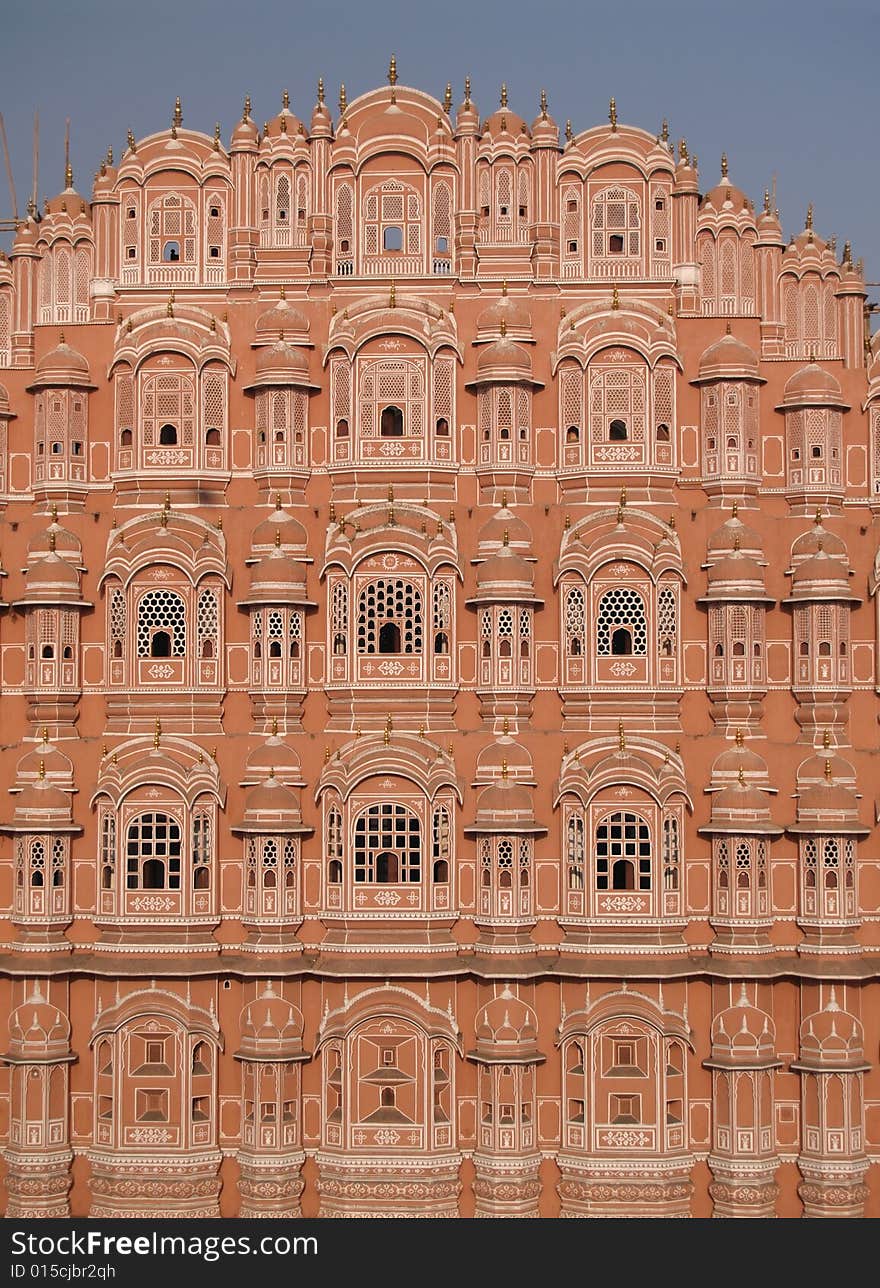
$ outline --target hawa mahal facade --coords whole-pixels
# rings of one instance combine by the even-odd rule
[[[393,62],[386,85],[330,112],[322,94],[305,122],[284,108],[260,129],[247,104],[229,143],[173,125],[103,160],[88,199],[72,183],[21,224],[0,269],[0,710],[0,928],[2,1178],[7,1216],[534,1216],[855,1217],[880,1215],[880,853],[878,847],[880,340],[869,338],[863,270],[811,226],[786,239],[768,194],[758,210],[727,175],[703,185],[685,143],[617,122],[561,132],[543,104],[530,125],[502,101],[490,115],[398,85]]]

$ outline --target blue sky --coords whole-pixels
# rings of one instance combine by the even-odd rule
[[[729,155],[731,178],[758,203],[774,174],[784,233],[801,229],[808,201],[814,201],[817,232],[850,239],[871,280],[880,282],[880,143],[877,86],[880,82],[880,5],[879,0],[706,2],[679,0],[561,3],[556,0],[426,4],[421,0],[350,3],[264,0],[92,0],[19,3],[5,11],[0,50],[0,103],[9,136],[20,209],[30,193],[32,113],[40,111],[40,200],[62,188],[64,120],[71,116],[72,157],[78,189],[85,193],[109,144],[119,156],[130,126],[138,137],[169,125],[176,93],[182,96],[185,126],[211,131],[220,120],[225,141],[240,113],[244,93],[250,93],[258,123],[279,109],[282,89],[290,90],[292,111],[309,119],[318,74],[324,75],[329,103],[335,107],[340,80],[351,98],[384,82],[390,53],[397,56],[400,81],[441,95],[448,79],[459,103],[465,74],[471,74],[474,101],[485,115],[497,106],[500,82],[507,81],[511,109],[533,120],[543,85],[560,126],[570,117],[576,132],[606,119],[609,97],[615,95],[620,120],[657,131],[665,115],[674,140],[684,135],[699,158],[703,189],[717,181],[721,151]],[[11,214],[4,181],[0,181],[0,211]]]

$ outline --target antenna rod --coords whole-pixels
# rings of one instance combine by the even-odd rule
[[[33,147],[33,178],[32,201],[34,207],[36,210],[38,199],[38,178],[39,156],[39,116],[37,111],[35,111],[34,118]]]
[[[6,131],[2,113],[0,113],[0,137],[2,140],[4,159],[8,183],[12,200],[13,210],[13,217],[17,225],[19,218],[16,195],[9,153]]]

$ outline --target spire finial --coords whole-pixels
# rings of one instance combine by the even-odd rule
[[[542,88],[540,94],[540,110],[542,119],[547,119],[548,113],[548,101],[546,89]]]
[[[57,504],[53,502],[50,512],[51,518],[53,523],[57,523]]]
[[[843,264],[851,269],[852,265],[852,249],[850,240],[846,240],[844,243],[843,256]]]
[[[340,86],[338,103],[340,114],[343,118],[347,111],[347,95],[344,81]]]
[[[506,490],[502,492],[501,503],[503,508],[506,508],[508,503],[508,495]]]
[[[322,76],[319,76],[317,86],[317,101],[319,105],[323,105],[325,100],[325,96],[324,81]]]
[[[251,99],[249,94],[245,96],[243,108],[242,121],[243,123],[249,120],[251,112]]]
[[[506,298],[508,293],[508,286],[507,279],[503,279],[501,285],[502,297]]]
[[[282,94],[282,104],[283,110],[288,111],[290,106],[290,99],[289,92],[285,89]]]
[[[137,150],[135,137],[131,129],[128,129],[127,134],[127,142],[128,148],[131,152],[135,153]]]
[[[503,727],[502,731],[504,736],[509,736],[509,719],[506,715],[503,720]]]
[[[502,338],[506,337],[507,331],[507,326],[506,319],[502,318],[500,324],[500,333]]]
[[[732,328],[729,319],[726,323],[725,332],[726,336],[732,334]]]
[[[744,744],[744,734],[742,728],[738,728],[736,732],[735,739],[736,745],[738,748],[742,748]]]
[[[611,305],[612,310],[618,310],[620,307],[619,293],[616,284],[613,289]]]
[[[817,527],[822,524],[822,512],[821,507],[818,507],[814,518],[814,523]]]
[[[740,786],[744,786],[745,782],[744,769],[742,765],[740,765],[738,773],[738,781]]]
[[[832,766],[830,758],[826,758],[824,765],[824,776],[826,781],[830,783],[832,778]]]
[[[830,730],[826,728],[823,734],[823,749],[828,750],[831,746],[831,739]]]
[[[622,753],[626,751],[626,737],[623,723],[621,720],[618,725],[618,741],[619,751]]]
[[[666,145],[668,145],[669,139],[669,128],[668,121],[665,117],[662,122],[661,131],[661,142]]]
[[[161,718],[157,717],[155,721],[153,744],[155,749],[159,749],[162,730]]]
[[[392,55],[389,63],[388,80],[391,87],[391,102],[396,103],[396,84],[398,79],[397,70],[396,57]]]
[[[272,723],[272,736],[276,737],[278,733],[278,721],[277,716],[273,716]]]
[[[70,132],[69,128],[70,124],[69,118],[66,123],[65,138],[65,189],[69,190],[73,188],[73,173],[70,161]]]
[[[688,149],[686,139],[682,138],[679,142],[679,158],[682,163],[686,165],[689,163]]]
[[[50,531],[49,536],[49,547],[51,552],[54,553],[56,549],[56,535],[54,531]]]
[[[509,531],[506,527],[503,531],[503,539],[502,543],[504,547],[509,547]]]
[[[738,502],[735,498],[731,508],[731,518],[738,518]]]
[[[763,212],[768,215],[771,211],[770,194],[769,189],[765,187],[763,197]]]
[[[723,152],[721,156],[721,175],[722,179],[728,179],[728,158],[726,152]]]
[[[183,120],[181,102],[180,96],[176,96],[173,118],[173,123],[175,127],[180,128]]]
[[[392,279],[390,287],[389,302],[389,308],[396,308],[396,287],[394,279]]]
[[[807,205],[807,211],[805,223],[805,229],[809,231],[813,231],[813,213],[814,209],[812,201]]]
[[[505,110],[508,106],[508,93],[506,83],[502,83],[500,93],[500,107]]]
[[[221,123],[216,121],[214,131],[214,151],[220,151]]]
[[[464,103],[466,107],[470,107],[471,103],[471,77],[466,75],[464,85]]]
[[[452,102],[452,87],[451,82],[447,82],[444,94],[443,104],[444,110],[447,115],[451,114]]]
[[[44,725],[42,731],[42,739],[44,744],[48,744],[49,740],[49,731],[48,726]]]
[[[617,126],[617,114],[616,101],[614,97],[611,97],[609,105],[609,120],[612,130],[616,132]]]
[[[572,125],[570,118],[566,120],[565,127],[565,137],[567,142],[571,142],[573,138]]]
[[[169,299],[166,308],[167,317],[174,317],[174,307],[175,293],[173,289],[170,293]]]
[[[39,777],[40,781],[45,781],[45,763],[42,758],[39,763]]]
[[[505,757],[502,761],[502,779],[505,783],[507,781],[508,773],[508,763]]]
[[[281,539],[280,528],[275,528],[274,542],[275,548],[281,548]]]

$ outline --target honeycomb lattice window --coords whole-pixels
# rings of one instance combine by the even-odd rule
[[[218,635],[218,606],[216,593],[210,589],[205,589],[200,594],[198,603],[197,628],[199,643],[199,653],[200,657],[216,656]]]
[[[360,814],[355,823],[354,862],[355,881],[359,883],[418,883],[421,877],[421,831],[419,818],[402,804],[383,802],[370,806]]]
[[[620,630],[629,633],[630,647],[626,650],[634,655],[647,655],[647,625],[643,600],[636,591],[626,586],[617,586],[606,592],[599,601],[596,627],[597,652],[598,656],[610,656],[615,650],[615,638]]]
[[[358,624],[358,653],[371,654],[379,652],[422,653],[422,598],[419,589],[410,583],[402,580],[388,580],[382,579],[370,584],[362,590],[359,599]]]
[[[159,632],[165,632],[170,638],[170,657],[184,657],[186,647],[186,610],[184,601],[180,595],[170,590],[161,589],[147,592],[139,601],[138,608],[137,642],[138,656],[144,658],[159,654],[153,652],[152,638]]]
[[[667,585],[660,588],[657,603],[657,623],[658,653],[673,656],[676,646],[677,620],[675,592],[672,587]]]

